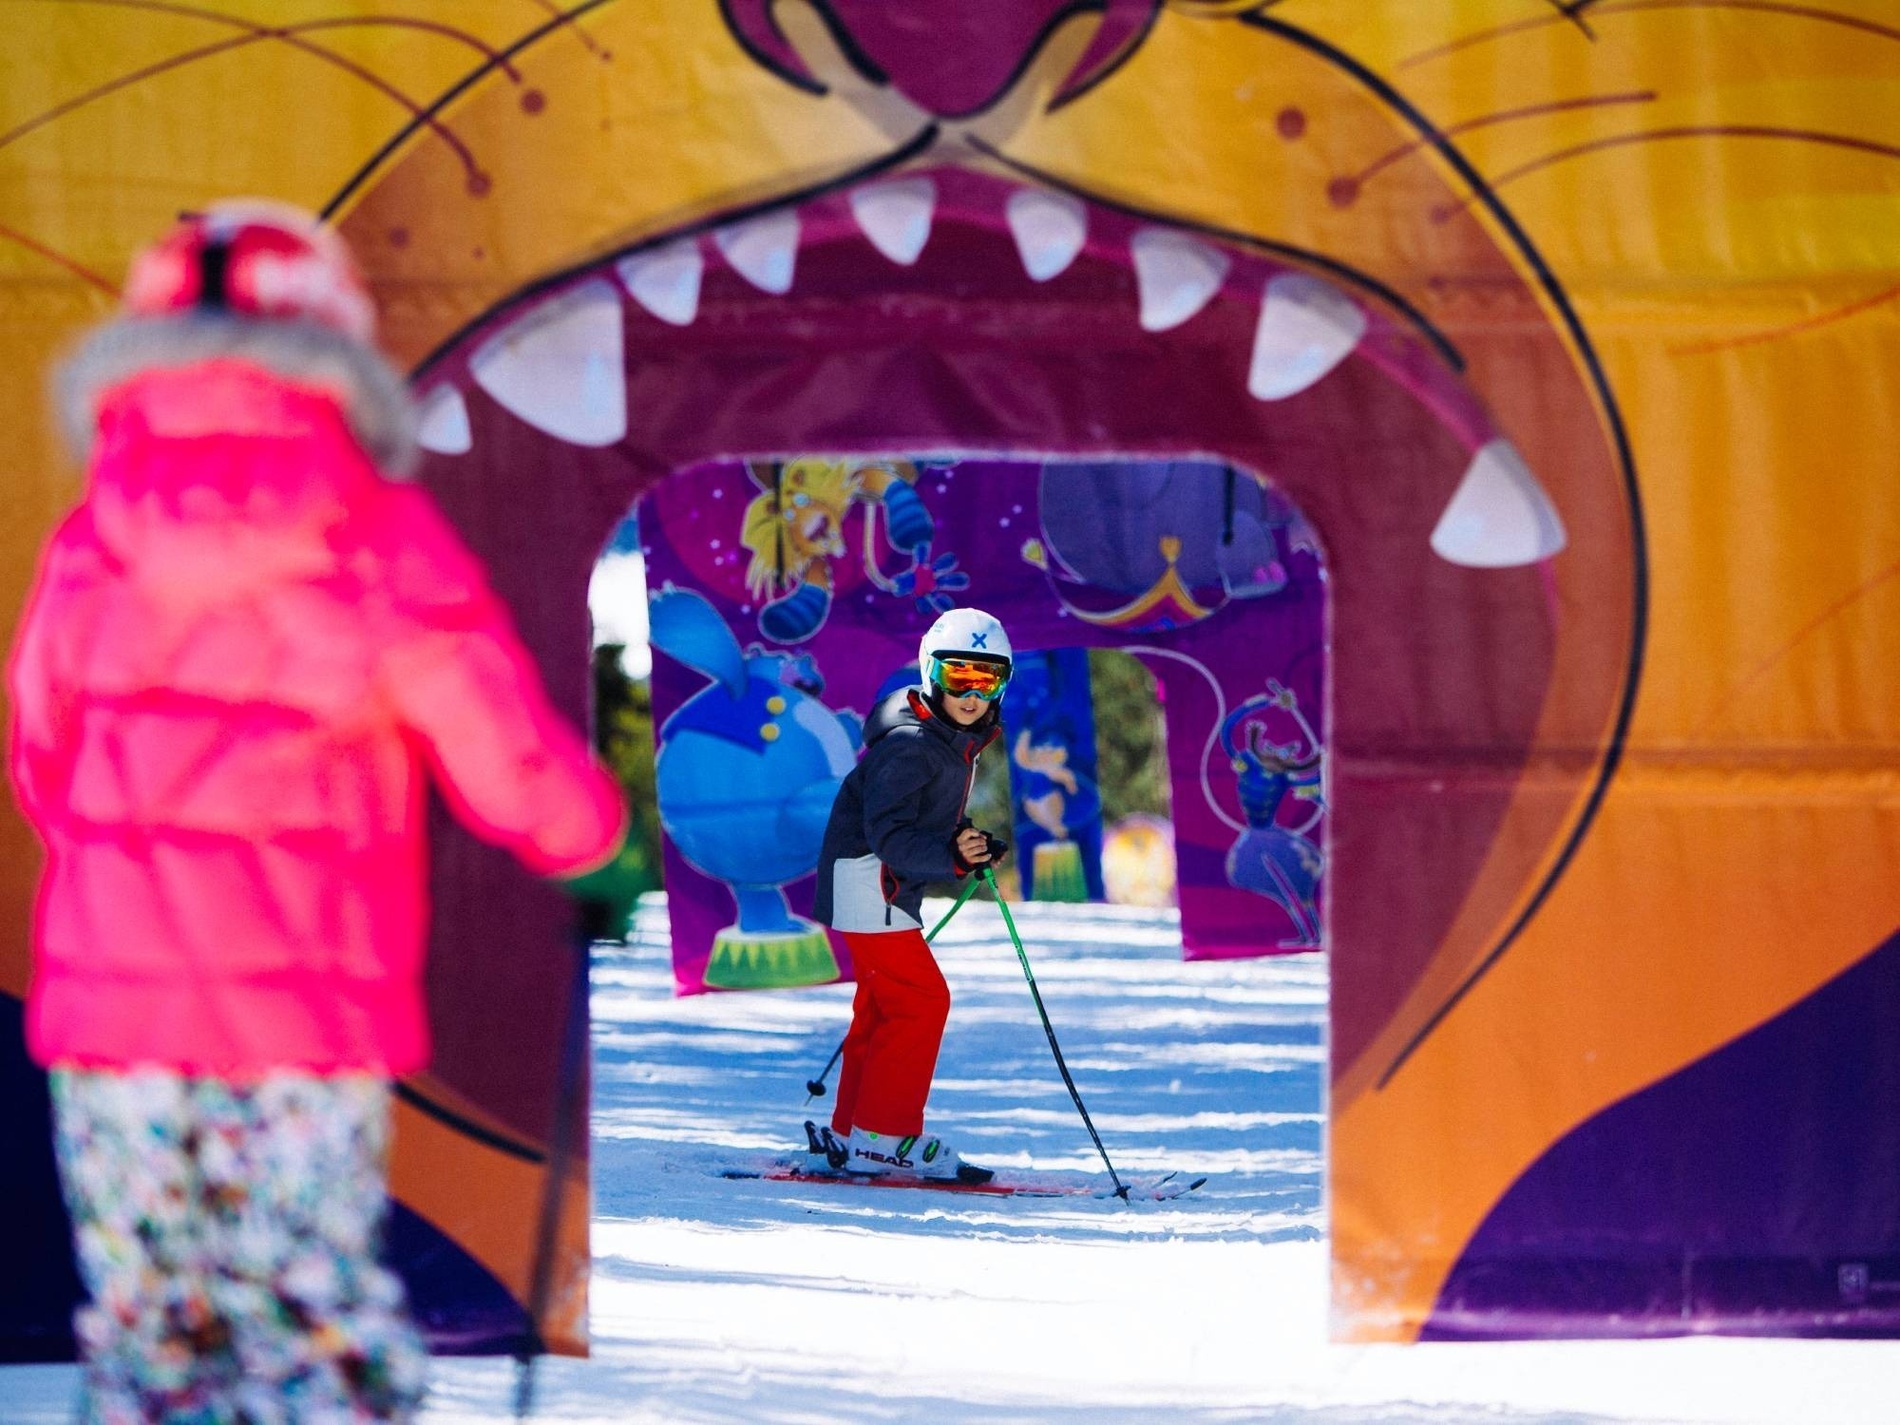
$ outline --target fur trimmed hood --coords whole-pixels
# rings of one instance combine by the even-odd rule
[[[331,329],[306,321],[259,320],[225,315],[194,313],[173,317],[116,319],[90,331],[55,375],[54,393],[62,429],[81,460],[90,458],[102,396],[113,387],[155,368],[177,370],[220,358],[255,365],[296,384],[329,389],[337,394],[355,438],[384,475],[401,479],[413,471],[417,458],[415,404],[404,381],[378,352]]]

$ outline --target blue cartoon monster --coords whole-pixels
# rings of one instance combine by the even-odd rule
[[[653,597],[649,611],[652,646],[713,680],[666,719],[658,732],[657,795],[661,823],[691,866],[729,886],[737,904],[737,921],[716,936],[703,982],[713,988],[766,988],[830,982],[841,973],[823,928],[791,913],[781,887],[814,872],[827,819],[841,781],[854,765],[861,727],[853,715],[836,713],[817,698],[824,684],[810,655],[744,650],[704,596],[668,586]]]

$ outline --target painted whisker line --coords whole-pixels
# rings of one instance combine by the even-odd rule
[[[1643,90],[1611,95],[1583,97],[1543,103],[1487,114],[1446,126],[1438,132],[1447,137],[1532,117],[1596,107],[1649,102],[1659,97],[1655,90]],[[1416,138],[1388,151],[1350,179],[1356,185],[1361,185],[1387,167],[1428,146],[1424,138]]]
[[[419,102],[372,72],[324,47],[300,39],[286,32],[261,34],[259,38],[277,38],[297,49],[330,63],[364,82],[391,99],[418,118],[423,118],[423,109]],[[447,125],[433,118],[424,119],[426,126],[454,152],[460,161],[472,185],[483,177],[472,152]]]
[[[572,11],[565,12],[516,41],[454,83],[394,134],[352,174],[320,210],[320,215],[327,220],[333,217],[354,192],[420,127],[439,129],[437,114],[492,70],[504,64],[549,34],[565,25],[572,27],[592,48],[598,49],[572,22],[579,14],[611,2],[607,0],[583,0]]]
[[[23,122],[0,137],[0,148],[60,117],[149,78],[231,50],[274,39],[337,68],[377,90],[427,124],[457,155],[473,182],[480,173],[471,151],[447,126],[426,116],[419,102],[377,74],[329,48],[300,38],[300,32],[315,29],[390,25],[452,36],[491,56],[491,64],[506,64],[504,59],[474,37],[451,26],[396,17],[333,17],[283,26],[256,25],[213,10],[168,0],[73,0],[77,3],[153,12],[203,20],[243,31],[238,37],[188,50],[128,73]],[[510,78],[520,78],[510,69]]]
[[[444,37],[472,49],[494,63],[512,82],[520,83],[521,76],[517,68],[497,49],[469,31],[438,21],[402,16],[374,16],[340,16],[301,22],[282,27],[285,33],[300,33],[322,29],[376,27],[411,29]]]
[[[1746,694],[1804,643],[1846,611],[1870,596],[1900,574],[1900,561],[1895,561],[1837,598],[1821,611],[1813,616],[1771,653],[1761,660],[1724,694],[1720,706],[1696,729],[1698,736],[1706,736],[1723,724],[1725,714],[1731,713]]]
[[[1431,62],[1472,47],[1516,34],[1542,29],[1554,24],[1564,23],[1563,19],[1549,16],[1541,16],[1493,27],[1452,41],[1447,42],[1399,59],[1394,65],[1395,70],[1403,70]]]
[[[95,101],[150,78],[226,51],[256,43],[259,36],[245,35],[201,46],[139,68],[31,117],[0,135],[0,149],[4,149],[20,138]]]
[[[555,0],[529,0],[535,7],[553,18],[552,22],[537,29],[537,35],[556,28],[570,29],[578,41],[590,52],[598,55],[603,53],[602,46],[578,24],[578,16],[589,9],[594,8],[592,4],[581,4],[568,11],[562,10]]]
[[[1486,178],[1484,183],[1491,193],[1517,180],[1571,159],[1600,151],[1646,143],[1692,138],[1751,138],[1802,142],[1900,160],[1900,146],[1847,135],[1761,125],[1698,125],[1680,126],[1597,139],[1560,149]],[[1433,209],[1432,219],[1443,223],[1480,199],[1475,193]]]
[[[1674,356],[1692,356],[1772,342],[1825,327],[1879,307],[1900,297],[1900,286],[1896,286],[1854,303],[1783,326],[1736,337],[1678,345],[1666,348],[1668,354]]]
[[[1845,12],[1821,7],[1789,3],[1785,0],[1581,0],[1569,6],[1564,17],[1543,16],[1497,26],[1415,53],[1396,62],[1395,68],[1404,69],[1442,58],[1470,47],[1573,19],[1588,8],[1593,16],[1605,17],[1654,11],[1697,10],[1750,12],[1840,26],[1900,42],[1900,29]]]
[[[0,224],[0,237],[15,243],[69,271],[107,294],[116,298],[119,294],[119,288],[108,280],[61,253],[32,238],[9,227]]]

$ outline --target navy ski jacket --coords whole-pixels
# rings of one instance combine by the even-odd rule
[[[837,793],[821,846],[813,918],[842,931],[878,932],[917,928],[923,890],[928,883],[950,881],[966,871],[954,854],[955,832],[964,817],[978,754],[998,736],[998,710],[993,706],[976,725],[963,729],[935,710],[915,688],[892,693],[872,713],[864,730],[865,752]]]

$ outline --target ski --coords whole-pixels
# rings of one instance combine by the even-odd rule
[[[814,1171],[797,1162],[782,1160],[760,1167],[723,1169],[718,1176],[730,1180],[757,1180],[891,1189],[900,1188],[987,1196],[1055,1198],[1066,1197],[1113,1198],[1113,1189],[1089,1184],[1055,1182],[1001,1174],[982,1184],[898,1174],[876,1175],[852,1174],[835,1171]],[[1168,1201],[1199,1189],[1207,1180],[1205,1176],[1189,1179],[1170,1172],[1160,1178],[1128,1184],[1130,1198]]]

